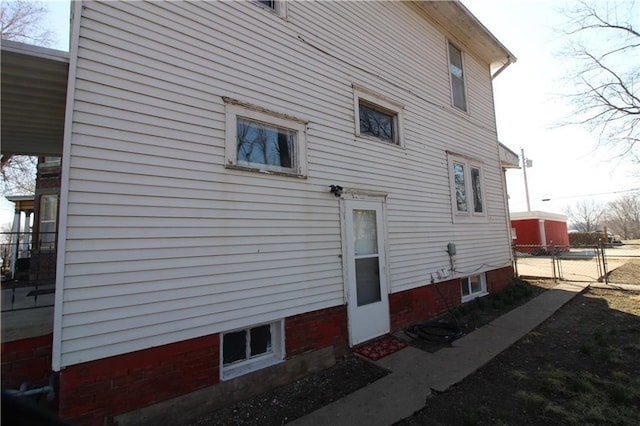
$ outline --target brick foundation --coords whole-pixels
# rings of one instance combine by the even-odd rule
[[[398,293],[391,294],[389,301],[391,331],[395,332],[403,329],[409,325],[435,318],[447,312],[447,307],[454,308],[461,304],[460,280],[456,279],[436,284],[424,286]]]
[[[433,284],[398,293],[391,294],[389,300],[391,327],[391,331],[395,332],[403,329],[410,325],[436,318],[446,313],[448,308],[455,308],[461,305],[461,292],[459,279]],[[514,277],[513,268],[511,266],[486,272],[487,291],[491,293],[498,291],[508,286]]]
[[[340,357],[348,352],[347,309],[345,305],[307,313],[287,318],[285,325],[287,358],[291,358],[302,353],[308,352],[330,346],[334,347],[336,357]]]
[[[219,379],[219,335],[213,335],[204,337],[70,366],[60,372],[60,416],[75,425],[112,424],[113,415],[146,406],[217,383]]]
[[[142,408],[211,386],[219,382],[219,361],[220,345],[219,334],[200,338],[70,366],[62,370],[60,376],[60,415],[75,425],[113,424],[115,416]],[[286,348],[288,359],[329,347],[339,357],[348,351],[347,315],[345,305],[290,317],[285,320]]]
[[[490,293],[498,291],[503,289],[509,285],[514,277],[514,271],[512,266],[502,268],[486,272],[487,289]]]
[[[46,335],[9,342],[1,343],[1,366],[2,384],[3,388],[15,389],[19,389],[21,384],[26,383],[32,387],[37,387],[44,386],[49,384],[49,377],[52,373],[52,344],[53,334]]]

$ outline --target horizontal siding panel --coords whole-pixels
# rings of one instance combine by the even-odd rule
[[[320,282],[342,282],[342,272],[338,269],[326,269],[316,268],[307,274],[304,280],[300,280],[300,275],[294,272],[284,271],[281,275],[270,277],[261,277],[249,280],[245,277],[236,278],[232,276],[226,277],[228,281],[223,282],[219,280],[214,282],[210,277],[194,277],[178,281],[178,286],[175,280],[158,280],[151,282],[141,282],[73,288],[66,291],[65,296],[68,301],[77,301],[117,297],[123,294],[122,286],[126,286],[127,294],[137,298],[144,298],[152,289],[154,293],[159,292],[172,291],[178,288],[183,295],[208,294],[214,291],[218,293],[237,292],[244,289],[252,289],[268,288],[274,286],[306,282],[306,284]]]
[[[315,271],[331,268],[341,269],[341,260],[337,258],[322,259],[317,262],[307,258],[307,262],[297,261],[297,265],[287,265],[285,270],[275,268],[259,270],[245,270],[239,265],[235,265],[227,270],[221,271],[219,267],[208,266],[188,269],[178,268],[146,271],[122,272],[117,270],[102,274],[91,274],[66,277],[65,288],[80,288],[123,284],[120,289],[126,294],[128,287],[124,284],[135,283],[151,283],[161,280],[173,280],[176,285],[193,285],[204,281],[212,285],[229,282],[246,281],[251,282],[256,280],[265,279],[291,274],[297,274],[301,277],[313,276]],[[153,286],[149,286],[149,291],[153,292]],[[281,264],[287,262],[282,260]]]
[[[125,329],[131,318],[136,317],[138,326],[150,325],[159,321],[167,322],[172,320],[171,316],[167,315],[175,306],[176,301],[182,307],[181,317],[189,315],[185,310],[191,311],[191,316],[199,308],[212,312],[225,312],[234,311],[238,307],[249,307],[253,305],[270,304],[282,299],[282,294],[287,294],[293,299],[299,298],[305,295],[319,295],[341,290],[342,284],[340,279],[336,278],[329,280],[317,280],[313,285],[301,290],[299,282],[247,289],[243,294],[237,291],[219,292],[212,292],[216,288],[211,286],[207,287],[192,288],[190,292],[183,289],[161,292],[157,291],[150,295],[145,293],[144,297],[128,296],[119,296],[94,300],[69,301],[66,306],[64,317],[64,326],[75,327],[77,335],[71,335],[70,338],[82,337],[80,333],[88,332],[82,325],[100,323],[113,318],[119,318],[120,329]],[[135,307],[135,315],[132,315],[131,307]],[[166,314],[165,318],[159,317]],[[154,314],[159,316],[154,318]]]

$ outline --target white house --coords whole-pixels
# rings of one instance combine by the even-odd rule
[[[60,372],[60,415],[77,423],[128,422],[148,407],[196,391],[206,394],[235,381],[257,381],[269,370],[302,360],[345,354],[349,347],[443,313],[446,303],[454,305],[507,285],[513,273],[504,180],[494,114],[492,79],[516,59],[460,2],[138,1],[79,1],[74,3],[63,143],[52,369]]]

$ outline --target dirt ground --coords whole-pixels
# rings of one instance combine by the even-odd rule
[[[630,258],[623,266],[612,271],[609,275],[608,279],[609,283],[622,284],[633,284],[640,285],[640,258]]]
[[[538,425],[561,424],[603,424],[640,425],[640,293],[605,289],[590,289],[570,302],[539,327],[468,378],[448,391],[430,398],[425,408],[397,425]]]
[[[414,425],[587,424],[640,424],[640,293],[605,289],[591,289],[577,297],[539,327],[477,372],[445,393],[432,396],[423,410],[397,424]],[[300,417],[369,384],[385,375],[386,371],[354,355],[349,355],[328,370],[212,413],[194,421],[189,425],[281,425]],[[466,334],[556,285],[553,280],[517,281],[506,291],[477,300],[453,311],[443,319],[458,324]],[[640,284],[640,273],[632,262],[611,273],[611,282]],[[414,346],[431,352],[442,346],[413,341]]]

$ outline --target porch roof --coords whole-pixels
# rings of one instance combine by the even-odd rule
[[[69,58],[68,52],[34,46],[22,43],[3,40],[0,47],[1,55],[1,98],[0,102],[2,154],[40,155],[61,156],[62,153]]]

